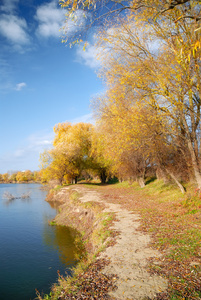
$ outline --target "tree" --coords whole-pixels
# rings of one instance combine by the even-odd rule
[[[2,174],[3,183],[4,182],[6,183],[9,182],[9,174],[7,173],[6,173]]]
[[[89,153],[91,145],[91,137],[93,125],[85,123],[78,123],[74,125],[70,125],[68,122],[64,124],[60,124],[54,127],[56,135],[53,145],[55,146],[55,151],[61,152],[66,158],[68,162],[68,166],[71,170],[72,176],[74,181],[77,182],[77,178],[81,173],[83,169],[87,169],[90,165],[90,160]]]
[[[129,0],[125,1],[107,0],[79,0],[81,1],[73,0],[61,0],[60,3],[61,7],[66,10],[66,21],[64,27],[63,27],[65,35],[63,41],[65,42],[70,39],[74,42],[82,41],[81,38],[92,26],[96,27],[110,27],[120,22],[119,18],[127,14],[131,14],[135,16],[141,15],[146,22],[152,22],[160,24],[165,17],[166,21],[172,13],[176,11],[173,21],[179,23],[187,20],[198,25],[194,30],[200,30],[200,26],[199,21],[201,20],[200,13],[200,0],[135,0],[131,1]],[[200,40],[198,37],[196,43],[192,45],[191,50],[194,52],[201,47]],[[76,28],[72,34],[72,21]]]
[[[103,128],[104,127],[96,125],[94,129],[92,135],[92,141],[90,153],[90,157],[92,158],[91,165],[91,169],[98,175],[100,179],[102,184],[105,184],[108,177],[109,178],[110,177],[113,163],[112,162],[112,158],[108,157],[107,152],[108,152],[108,148],[109,146],[106,140],[106,135],[104,130],[103,132]]]
[[[110,50],[108,56],[104,56],[104,60],[102,73],[108,85],[110,92],[109,98],[111,102],[118,104],[126,99],[132,99],[133,103],[139,106],[143,105],[154,110],[156,114],[168,125],[166,129],[173,140],[179,142],[183,154],[191,158],[191,163],[198,186],[201,186],[201,182],[199,160],[199,150],[200,98],[200,63],[198,57],[198,51],[189,61],[188,56],[191,46],[197,37],[191,22],[187,22],[184,18],[175,25],[175,15],[179,15],[180,11],[173,11],[169,12],[169,17],[157,22],[149,21],[140,15],[136,22],[136,16],[131,15],[123,20],[121,25],[114,27],[110,34],[106,31],[100,35],[100,42],[107,45]],[[153,45],[157,42],[158,46],[154,48]],[[136,31],[134,25],[138,25]],[[146,39],[149,33],[149,40]]]
[[[83,170],[89,168],[91,159],[89,155],[91,144],[91,134],[93,125],[85,123],[78,123],[72,126],[69,122],[57,124],[54,128],[55,134],[55,138],[53,144],[54,148],[51,150],[42,154],[41,158],[43,171],[47,178],[48,177],[58,179],[61,185],[65,181],[77,183],[77,179],[81,174]]]
[[[33,174],[33,178],[34,182],[40,182],[41,180],[41,174],[42,176],[41,171],[34,171]]]
[[[17,173],[13,173],[10,175],[10,179],[12,182],[16,182],[18,180],[16,179]]]
[[[121,93],[121,86],[117,87],[116,95],[115,99],[113,94],[108,93],[108,98],[103,100],[99,99],[98,106],[96,101],[95,109],[99,111],[100,126],[104,135],[104,141],[107,146],[106,147],[105,156],[113,162],[111,165],[111,169],[118,178],[132,178],[138,181],[141,187],[144,187],[145,183],[145,175],[147,168],[153,164],[159,165],[159,159],[157,162],[157,157],[161,157],[160,163],[163,160],[159,150],[162,148],[168,147],[164,124],[161,119],[149,111],[144,107],[140,108],[133,104],[133,99],[129,98],[129,94],[125,95]],[[114,86],[112,91],[114,93]]]

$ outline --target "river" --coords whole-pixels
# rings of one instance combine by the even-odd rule
[[[52,284],[57,281],[58,275],[58,269],[63,276],[67,271],[70,275],[71,268],[76,264],[76,247],[74,244],[74,234],[71,229],[60,226],[49,226],[48,221],[55,217],[57,210],[45,201],[46,193],[39,184],[0,184],[0,300],[30,300],[36,297],[36,289],[40,292],[48,293]],[[25,193],[30,193],[30,198],[26,199],[17,199],[8,201],[2,197],[5,191],[6,191],[18,197]]]

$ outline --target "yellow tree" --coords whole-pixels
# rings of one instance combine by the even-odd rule
[[[63,28],[64,30],[64,34],[63,43],[70,39],[75,43],[81,41],[87,30],[93,26],[98,27],[112,27],[110,26],[119,23],[122,15],[131,14],[137,17],[139,16],[142,18],[148,23],[154,23],[160,26],[163,25],[163,21],[172,21],[176,23],[182,23],[186,21],[191,24],[197,37],[195,41],[191,46],[188,56],[193,56],[201,46],[200,36],[201,28],[200,22],[201,18],[200,13],[200,0],[129,0],[125,1],[107,0],[102,1],[96,0],[79,0],[81,1],[73,0],[60,0],[60,6],[66,10],[66,21]],[[72,31],[72,21],[76,26],[76,30]]]
[[[192,44],[197,38],[191,22],[187,22],[185,19],[175,24],[174,19],[180,15],[180,10],[169,12],[169,18],[158,22],[149,21],[143,16],[136,21],[136,16],[131,15],[123,20],[121,26],[117,25],[110,32],[106,31],[100,37],[100,42],[111,50],[108,53],[108,58],[104,56],[104,65],[102,73],[108,85],[108,87],[113,93],[110,97],[114,103],[119,97],[114,93],[118,90],[114,87],[122,85],[121,100],[130,97],[137,106],[145,105],[155,110],[158,117],[159,113],[168,125],[167,130],[182,143],[182,146],[187,147],[183,153],[188,156],[190,153],[192,167],[198,186],[201,186],[201,182],[199,160],[199,136],[200,114],[200,63],[198,57],[198,51],[189,61],[188,56]]]
[[[95,126],[93,131],[92,134],[92,140],[90,153],[91,161],[90,169],[91,169],[98,175],[100,179],[102,184],[106,183],[107,178],[109,178],[112,174],[113,158],[111,158],[107,155],[109,148],[108,149],[109,146],[106,139],[106,133],[103,127],[104,126],[97,126],[99,125]]]
[[[141,187],[145,187],[145,175],[148,169],[157,167],[156,173],[166,181],[169,176],[174,180],[183,193],[184,189],[178,180],[176,175],[181,175],[187,168],[184,162],[178,159],[179,154],[178,149],[173,143],[169,134],[166,129],[167,125],[160,114],[150,108],[148,110],[145,105],[140,107],[134,104],[132,100],[129,101],[129,95],[125,95],[120,92],[121,87],[120,85],[115,98],[108,98],[103,101],[99,100],[96,101],[96,112],[99,111],[99,119],[101,130],[104,134],[104,143],[107,149],[104,153],[104,157],[112,161],[111,170],[119,179],[124,178],[137,180]],[[109,97],[114,96],[114,87],[111,93]],[[124,98],[121,98],[123,94]]]
[[[6,182],[4,183],[9,182],[9,174],[8,173],[4,173],[3,175],[2,173],[2,178],[3,182]]]
[[[53,144],[54,148],[51,150],[42,154],[41,159],[42,163],[42,167],[44,170],[44,174],[48,181],[48,178],[53,178],[58,179],[61,185],[63,181],[71,181],[77,184],[77,179],[81,174],[83,170],[89,168],[90,164],[90,160],[89,152],[91,145],[91,136],[93,125],[85,123],[78,123],[72,126],[69,122],[57,124],[54,128],[55,134],[55,138]]]
[[[145,110],[140,109],[129,100],[129,95],[125,96],[121,90],[121,86],[108,92],[108,98],[103,101],[99,100],[99,108],[96,104],[96,112],[98,109],[99,113],[100,126],[104,135],[104,141],[106,145],[105,157],[109,158],[114,163],[111,164],[113,173],[117,175],[118,178],[133,178],[138,181],[142,188],[145,184],[144,179],[147,166],[151,163],[153,156],[153,151],[150,147],[151,142],[150,129],[151,121],[153,124],[153,118],[150,113],[145,115]],[[160,131],[159,126],[158,127],[158,131]],[[114,96],[116,90],[116,96]]]
[[[34,171],[33,174],[33,178],[34,182],[40,182],[41,180],[41,174],[42,176],[41,171]]]
[[[117,50],[113,63],[118,62],[119,64],[118,68],[111,68],[113,73],[112,76],[106,76],[108,82],[114,82],[114,76],[133,91],[135,101],[138,97],[139,102],[147,102],[156,109],[164,114],[164,118],[169,119],[169,124],[174,127],[175,132],[183,134],[178,140],[183,140],[183,145],[186,144],[188,148],[185,152],[190,153],[192,167],[198,186],[201,187],[199,138],[198,134],[200,125],[200,27],[200,0],[145,0],[123,1],[95,1],[83,0],[79,1],[73,0],[62,0],[60,5],[67,10],[67,26],[69,19],[82,19],[84,14],[87,20],[84,24],[89,27],[94,24],[104,25],[106,29],[102,40],[106,49]],[[154,45],[158,44],[156,51],[150,51],[149,47],[150,43],[144,45],[145,39],[152,43],[152,50]],[[119,13],[123,11],[127,13],[126,17],[121,18]],[[125,63],[125,54],[129,57],[130,61]],[[118,16],[118,20],[112,21],[113,15]],[[134,27],[140,34],[133,31]],[[124,69],[123,76],[120,70]],[[80,27],[83,31],[83,25]],[[115,29],[115,21],[117,25]],[[123,53],[124,62],[122,58]]]
[[[93,128],[93,125],[88,123],[78,123],[74,125],[70,125],[68,122],[63,124],[58,124],[54,129],[56,134],[55,139],[53,145],[55,146],[55,150],[61,152],[66,158],[68,162],[69,166],[72,171],[75,170],[75,173],[73,179],[77,184],[77,178],[81,173],[83,169],[87,169],[90,164],[90,160],[89,153],[91,145],[91,136]]]

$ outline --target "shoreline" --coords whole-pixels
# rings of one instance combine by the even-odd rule
[[[88,273],[86,269],[102,260],[99,276],[105,276],[109,282],[109,287],[106,294],[111,299],[152,299],[156,298],[158,294],[166,291],[167,287],[167,280],[156,275],[152,276],[147,272],[147,266],[148,258],[154,258],[158,259],[160,253],[148,247],[150,237],[136,230],[141,222],[139,216],[124,209],[118,204],[107,203],[101,199],[101,195],[97,191],[87,188],[82,185],[75,185],[77,186],[65,187],[56,192],[51,192],[48,194],[47,201],[53,201],[62,203],[58,214],[54,220],[56,224],[76,228],[81,234],[87,250],[89,260],[84,272]],[[71,299],[68,294],[68,298],[64,297],[60,299]],[[102,222],[106,225],[101,229]],[[98,297],[93,299],[107,299]],[[101,234],[105,235],[100,238]],[[76,295],[76,290],[73,294]],[[78,273],[80,272],[78,267]]]

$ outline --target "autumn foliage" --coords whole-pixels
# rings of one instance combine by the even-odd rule
[[[76,181],[84,175],[89,178],[98,175],[103,183],[108,178],[115,176],[120,180],[128,179],[139,183],[142,188],[148,176],[155,176],[165,182],[172,181],[185,193],[184,182],[193,181],[201,188],[200,106],[201,102],[200,53],[200,36],[201,32],[200,1],[137,0],[133,1],[87,1],[61,0],[61,7],[67,11],[66,26],[69,21],[76,20],[76,24],[85,17],[84,25],[86,29],[96,24],[99,31],[96,37],[101,67],[98,74],[106,84],[105,93],[93,99],[93,110],[96,121],[96,125],[80,123],[73,125],[66,123],[55,125],[55,132],[54,149],[42,155],[43,174],[45,179],[56,178],[60,183]],[[84,37],[83,30],[78,35]],[[66,40],[69,32],[66,27]]]
[[[107,176],[107,171],[109,171],[109,163],[104,157],[102,152],[103,148],[103,145],[100,140],[100,136],[96,133],[93,125],[88,123],[78,123],[74,125],[67,122],[58,124],[54,127],[55,137],[53,144],[54,148],[41,154],[41,158],[42,176],[44,181],[48,181],[53,179],[57,180],[59,184],[72,183],[77,183],[78,179],[84,177],[85,179],[89,179],[95,176],[99,176],[102,182],[105,183]]]
[[[39,171],[35,171],[33,172],[29,170],[24,170],[26,171],[15,171],[2,174],[0,174],[0,183],[26,183],[41,182],[41,172]]]

